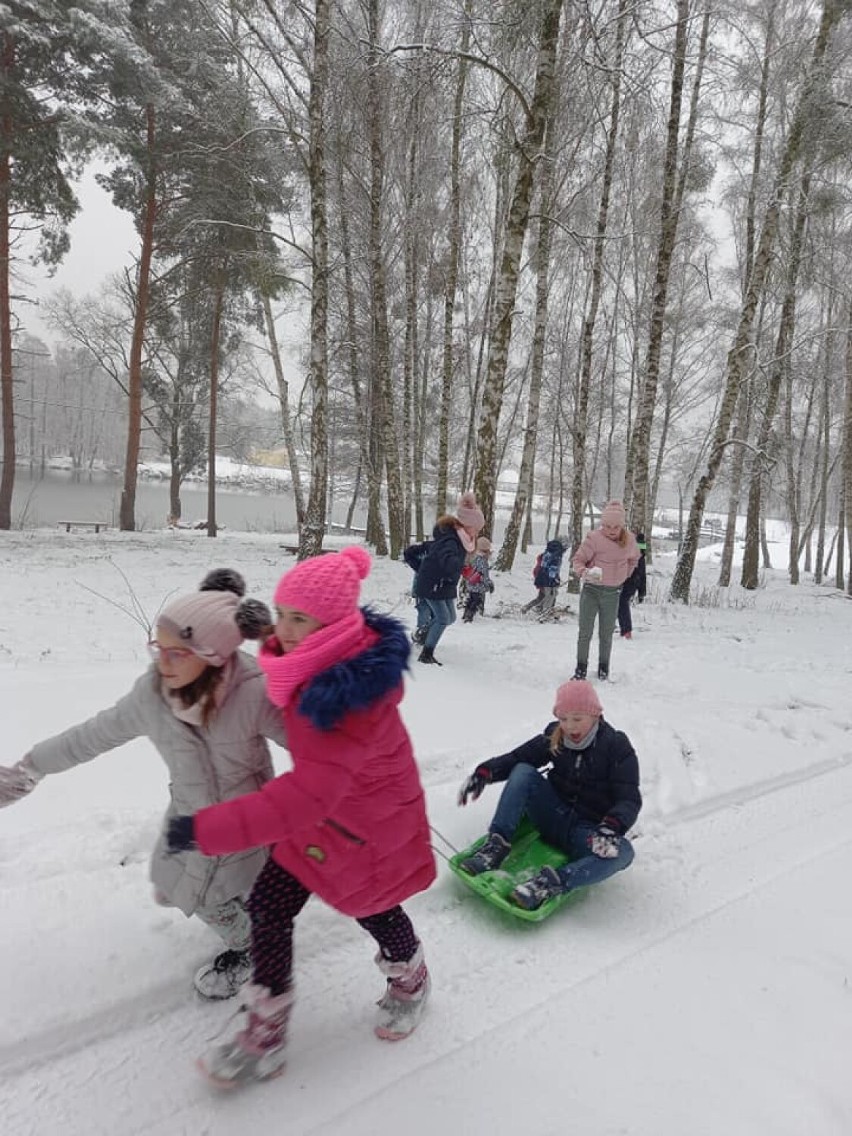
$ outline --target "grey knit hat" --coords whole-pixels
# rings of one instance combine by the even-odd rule
[[[272,621],[268,608],[259,601],[241,598],[246,590],[241,575],[229,569],[217,569],[207,575],[199,592],[179,597],[166,606],[157,617],[157,625],[166,629],[183,641],[188,648],[212,666],[223,666],[245,639],[258,639]]]

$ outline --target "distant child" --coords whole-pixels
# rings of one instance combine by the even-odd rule
[[[427,540],[409,546],[403,550],[403,558],[405,562],[414,572],[414,577],[411,594],[415,601],[416,611],[416,627],[411,637],[413,642],[422,646],[425,642],[428,626],[431,620],[431,613],[426,601],[418,596],[416,586],[417,574],[427,555],[431,541]]]
[[[469,563],[462,573],[467,585],[467,596],[462,621],[470,624],[477,612],[484,612],[485,600],[485,592],[493,593],[494,585],[490,577],[489,556],[493,544],[485,537],[478,537],[476,543],[476,549]]]
[[[242,600],[246,585],[240,575],[229,568],[210,571],[198,592],[173,599],[157,616],[156,637],[148,645],[154,662],[117,703],[93,717],[33,746],[26,758],[9,768],[0,767],[0,806],[12,803],[30,792],[45,775],[62,773],[139,737],[148,737],[166,764],[169,776],[169,800],[162,831],[151,856],[150,875],[156,902],[200,919],[219,935],[225,949],[195,974],[194,987],[204,998],[221,999],[233,996],[250,975],[250,921],[244,902],[267,859],[266,848],[235,849],[213,862],[190,848],[175,856],[167,852],[165,828],[172,817],[258,790],[275,775],[266,741],[267,737],[286,747],[288,742],[279,711],[267,698],[264,678],[254,658],[238,649],[245,638],[257,639],[268,632],[272,614],[257,600]]]
[[[640,531],[636,535],[636,540],[639,553],[639,560],[633,572],[622,586],[618,609],[618,623],[621,637],[630,640],[632,636],[631,600],[635,594],[637,604],[642,604],[646,596],[646,567],[645,554],[647,546],[644,533]]]
[[[588,533],[573,557],[573,569],[582,582],[579,610],[579,627],[575,679],[585,679],[588,665],[589,648],[596,618],[598,622],[599,641],[598,677],[604,680],[609,677],[611,647],[622,585],[635,569],[639,560],[639,551],[634,536],[625,528],[625,512],[621,501],[609,501],[602,510],[600,527]]]
[[[283,1070],[289,1020],[294,999],[292,970],[294,921],[313,893],[341,913],[354,918],[378,944],[377,964],[386,982],[373,1032],[384,1040],[408,1037],[420,1021],[430,988],[421,942],[401,904],[431,884],[436,875],[424,797],[410,739],[399,711],[410,648],[405,628],[396,619],[358,606],[360,584],[370,571],[371,559],[365,548],[353,547],[302,561],[281,578],[275,592],[277,622],[259,657],[271,701],[279,707],[293,767],[259,791],[173,820],[167,833],[171,851],[195,849],[212,858],[272,845],[270,856],[250,895],[253,975],[242,1006],[246,1018],[203,1056],[199,1067],[215,1083],[225,1087],[274,1077]]]
[[[523,613],[533,610],[538,610],[540,622],[546,622],[552,618],[558,590],[561,584],[561,568],[565,547],[564,539],[555,537],[547,542],[544,552],[537,557],[533,574],[534,584],[538,590],[538,595],[521,609]]]
[[[572,858],[560,869],[548,866],[510,892],[513,903],[532,911],[550,899],[575,888],[597,884],[629,866],[634,858],[633,848],[625,835],[635,822],[642,805],[637,757],[627,736],[606,723],[596,691],[588,682],[571,680],[557,689],[553,712],[555,719],[542,732],[508,753],[481,763],[464,783],[457,798],[460,806],[478,798],[489,783],[506,782],[484,844],[460,866],[473,876],[498,869],[509,854],[516,830],[525,816],[545,841]]]

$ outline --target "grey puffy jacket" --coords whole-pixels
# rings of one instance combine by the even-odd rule
[[[162,690],[156,668],[152,666],[115,705],[88,720],[34,746],[27,759],[40,774],[62,772],[140,736],[148,736],[169,769],[171,801],[150,864],[151,881],[163,898],[189,916],[199,907],[213,905],[247,894],[265,861],[267,849],[256,849],[212,859],[194,851],[171,855],[165,849],[165,822],[173,815],[192,815],[201,808],[260,789],[274,774],[266,737],[286,747],[286,737],[281,712],[267,700],[264,676],[252,657],[239,650],[226,671],[219,709],[206,728],[189,725],[176,718]]]

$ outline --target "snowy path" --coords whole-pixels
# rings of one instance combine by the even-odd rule
[[[212,1094],[192,1070],[191,1060],[231,1010],[200,1005],[173,980],[48,1036],[31,1037],[22,1054],[7,1044],[0,1051],[4,1132],[18,1136],[135,1134],[223,1136],[262,1125],[298,1134],[372,1134],[404,1125],[410,1134],[506,1131],[505,1117],[522,1115],[524,1099],[537,1100],[538,1136],[571,1128],[577,1132],[673,1136],[687,1128],[694,1134],[848,1135],[844,1110],[832,1102],[852,1039],[848,1004],[835,1037],[816,1024],[833,1019],[837,997],[852,998],[844,979],[852,932],[839,910],[835,936],[813,942],[809,905],[820,901],[808,881],[817,873],[842,895],[852,828],[852,768],[817,769],[792,784],[767,782],[738,801],[727,798],[657,837],[639,837],[641,852],[633,871],[542,927],[516,926],[480,907],[447,876],[411,909],[425,928],[436,985],[432,1011],[420,1034],[404,1045],[383,1046],[369,1037],[369,994],[379,991],[368,944],[346,923],[315,905],[308,911],[299,941],[301,996],[293,1027],[292,1059],[283,1080],[233,1098]],[[783,990],[766,983],[762,962],[782,950],[789,965],[817,965],[826,1004],[801,1003],[795,983]],[[729,1038],[724,1065],[731,1084],[705,1076],[702,1036],[710,1025]],[[581,1088],[611,1064],[616,1101],[590,1100]],[[674,1063],[692,1068],[693,1078],[665,1105]],[[562,1045],[571,1076],[552,1084],[553,1046]],[[818,1095],[796,1089],[801,1068],[813,1083],[816,1053]],[[740,1014],[764,990],[765,1014]],[[716,1022],[705,1021],[708,986]],[[623,1127],[625,1095],[635,1120]],[[37,1067],[15,1073],[23,1058]],[[750,1113],[741,1115],[743,1097],[753,1103]],[[523,1077],[515,1077],[521,1049]],[[778,1096],[779,1079],[790,1091]]]

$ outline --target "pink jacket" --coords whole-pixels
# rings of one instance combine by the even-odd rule
[[[596,566],[602,569],[603,575],[601,580],[588,582],[610,587],[620,587],[632,573],[638,563],[640,554],[634,535],[628,531],[625,546],[606,536],[601,529],[595,529],[588,533],[573,557],[572,564],[575,574],[582,578],[588,569]]]
[[[398,709],[403,692],[402,677],[410,649],[405,630],[395,619],[365,612],[364,650],[308,679],[281,708],[294,768],[254,793],[203,810],[195,816],[195,838],[206,855],[220,855],[243,848],[272,844],[273,859],[329,904],[347,915],[362,917],[387,910],[430,885],[436,874],[423,792],[410,741]],[[270,695],[275,702],[274,683],[269,675]]]

